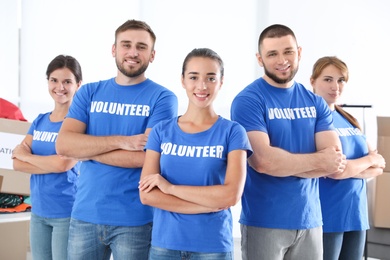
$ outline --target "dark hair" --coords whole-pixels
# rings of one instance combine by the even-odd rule
[[[208,48],[196,48],[191,51],[191,52],[187,54],[186,58],[184,60],[182,68],[182,75],[183,77],[188,63],[190,59],[197,57],[200,57],[209,58],[213,60],[218,62],[220,66],[221,77],[224,76],[224,65],[222,60],[220,56],[214,51]]]
[[[260,47],[262,43],[265,38],[279,38],[285,36],[291,35],[295,40],[296,42],[296,38],[294,32],[288,27],[284,25],[280,24],[275,24],[268,27],[263,30],[259,37],[258,44],[258,50],[260,54]]]
[[[349,73],[348,68],[345,62],[344,62],[335,56],[326,56],[317,60],[313,66],[311,80],[316,80],[320,75],[325,68],[331,65],[335,66],[336,68],[340,70],[341,74],[343,75],[346,82],[348,82],[349,77]],[[349,124],[350,123],[357,128],[361,130],[362,130],[359,123],[358,123],[357,119],[347,112],[341,107],[339,105],[335,105],[335,110],[348,120]]]
[[[79,63],[74,57],[67,55],[59,55],[53,59],[49,64],[47,68],[46,73],[47,79],[49,79],[51,73],[56,70],[59,69],[63,68],[67,68],[72,72],[76,79],[77,84],[78,83],[83,80],[82,79],[82,72],[81,67]]]
[[[156,35],[148,24],[142,21],[141,21],[133,19],[132,20],[128,20],[116,29],[115,34],[115,45],[116,43],[117,37],[119,33],[124,32],[128,30],[142,30],[146,31],[150,34],[153,43],[152,50],[154,49],[154,45],[156,41]]]

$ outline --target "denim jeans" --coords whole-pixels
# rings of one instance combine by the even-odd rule
[[[249,226],[241,224],[242,242],[241,240],[242,258],[244,260],[252,260],[256,259],[273,260],[293,260],[297,259],[302,260],[321,260],[323,256],[322,239],[322,227],[318,227],[310,229],[300,230],[274,229]]]
[[[68,260],[109,260],[112,252],[114,260],[147,260],[149,252],[151,239],[152,223],[141,226],[115,226],[94,224],[78,220],[71,218],[70,224],[68,250]]]
[[[337,232],[325,233],[323,234],[324,254],[324,260],[361,260],[363,256],[364,247],[365,243],[366,231],[350,231],[348,232]]]
[[[233,260],[233,254],[232,252],[220,253],[205,253],[191,252],[175,250],[171,250],[152,246],[150,250],[150,253],[149,260]]]
[[[67,260],[67,249],[69,229],[70,218],[45,218],[31,213],[30,228],[30,245],[31,249],[32,259],[37,260]]]

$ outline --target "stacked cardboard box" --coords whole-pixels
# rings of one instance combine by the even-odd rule
[[[11,157],[13,148],[22,141],[26,134],[30,126],[30,123],[15,120],[5,119],[0,119],[0,192],[22,195],[30,195],[30,190],[29,186],[30,180],[30,175],[25,173],[19,172],[13,170]],[[20,218],[21,214],[24,215],[29,213],[6,213],[0,215],[0,259],[26,259],[29,248],[29,216]]]
[[[0,174],[3,178],[2,186],[1,184],[0,189],[0,193],[8,193],[22,195],[30,195],[30,189],[29,185],[30,181],[30,175],[25,173],[14,171],[12,165],[12,161],[11,157],[13,148],[22,141],[26,134],[30,126],[30,123],[21,121],[6,119],[0,119]]]
[[[385,159],[387,163],[383,174],[374,179],[369,186],[372,190],[368,192],[372,195],[371,201],[372,205],[371,211],[372,213],[372,222],[375,227],[384,228],[390,228],[390,161],[390,117],[377,117],[378,131],[377,147],[378,151]]]

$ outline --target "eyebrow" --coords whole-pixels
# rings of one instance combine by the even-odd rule
[[[197,72],[189,72],[186,74],[196,74],[197,75],[201,73]],[[211,72],[210,72],[205,75],[217,75],[217,73]]]
[[[278,50],[268,50],[270,51],[266,52],[266,54],[278,52]],[[290,50],[294,50],[294,47],[288,47],[284,49],[283,50],[283,51]]]
[[[127,40],[123,40],[119,42],[123,44],[124,42],[125,44],[128,43],[132,43],[132,41]],[[148,46],[148,44],[143,42],[136,42],[137,45],[141,45]]]

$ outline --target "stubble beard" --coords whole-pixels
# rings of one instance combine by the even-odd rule
[[[291,70],[290,74],[287,78],[283,79],[279,77],[267,70],[267,69],[264,65],[264,70],[265,74],[275,82],[278,84],[285,84],[293,80],[298,70],[298,66],[295,68]]]
[[[117,67],[120,72],[124,75],[130,78],[137,77],[144,73],[148,67],[148,64],[145,64],[141,66],[138,70],[133,71],[129,69],[126,69],[121,62],[117,59],[116,62]]]

